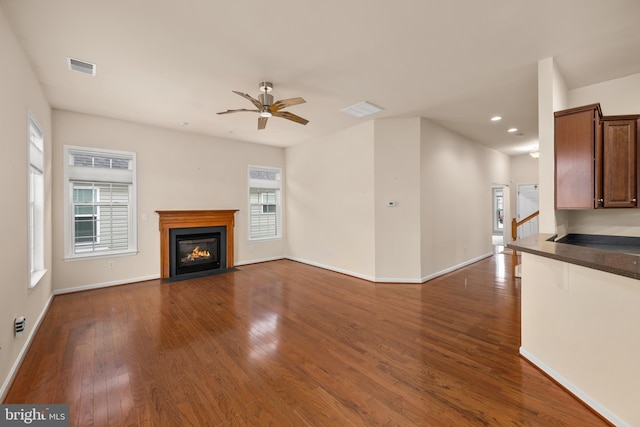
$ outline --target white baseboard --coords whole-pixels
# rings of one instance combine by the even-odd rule
[[[295,257],[285,257],[288,259],[332,271],[348,275],[377,283],[412,283],[419,284],[469,265],[492,256],[494,252],[490,252],[465,262],[427,276],[420,278],[402,278],[380,277],[376,277],[365,275],[347,270]]]
[[[241,261],[237,262],[234,263],[234,266],[239,266],[253,264],[272,261],[280,260],[282,259],[286,259],[286,257],[280,256],[276,257],[271,257],[259,259]]]
[[[133,283],[146,281],[150,280],[159,279],[161,275],[157,274],[158,275],[153,275],[140,277],[108,282],[86,285],[76,287],[60,289],[54,290],[53,295],[59,295],[76,292],[102,288]]]
[[[454,271],[469,265],[477,262],[483,259],[493,256],[493,252],[489,252],[477,257],[472,259],[445,269],[429,275],[422,277],[421,282],[424,282]]]
[[[317,267],[328,270],[351,276],[373,282],[375,282],[375,277],[369,276],[343,269],[323,264],[303,259],[295,257],[286,257],[286,259]]]
[[[616,426],[625,427],[630,425],[626,423],[598,402],[576,386],[552,368],[543,362],[534,355],[521,346],[518,353],[523,357],[537,367],[587,405],[607,420]]]
[[[48,300],[30,331],[29,335],[25,341],[24,344],[12,366],[0,390],[0,402],[4,401],[5,396],[12,381],[34,337],[38,330],[40,325],[48,310],[53,299],[54,295],[52,293]]]

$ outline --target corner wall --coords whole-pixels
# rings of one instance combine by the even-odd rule
[[[421,208],[420,153],[420,118],[410,119],[387,119],[375,120],[374,186],[375,198],[375,275],[377,281],[390,282],[421,282],[421,229],[420,212]],[[390,201],[396,204],[392,207],[387,206]]]
[[[374,198],[374,124],[369,121],[335,133],[287,148],[286,153],[286,186],[288,194],[286,208],[286,229],[288,237],[288,255],[292,259],[374,281],[375,273]]]
[[[35,76],[26,59],[4,13],[0,7],[0,57],[3,61],[0,69],[0,147],[3,161],[0,170],[2,208],[0,214],[0,268],[2,272],[0,283],[0,400],[6,391],[8,380],[16,368],[52,295],[51,252],[51,154],[52,132],[50,107]],[[33,290],[27,289],[30,283],[28,257],[28,210],[29,202],[28,179],[29,174],[28,143],[28,112],[33,113],[44,134],[45,158],[44,172],[45,192],[44,226],[45,244],[45,267],[48,271]],[[13,330],[14,318],[26,316],[26,331],[15,337]]]
[[[508,185],[510,170],[509,157],[470,140],[422,118],[406,119],[381,119],[363,123],[337,133],[286,149],[288,203],[287,208],[289,256],[293,259],[378,282],[393,282],[418,283],[492,255],[492,185],[497,184]],[[396,202],[394,207],[387,206],[389,201]]]

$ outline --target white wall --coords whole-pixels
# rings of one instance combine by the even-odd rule
[[[419,282],[421,278],[421,236],[420,211],[421,207],[420,154],[420,118],[410,119],[389,119],[375,120],[375,151],[374,155],[375,187],[375,271],[377,281],[396,282]],[[395,207],[388,207],[389,200],[397,203]]]
[[[287,190],[286,227],[288,238],[288,256],[294,259],[372,280],[375,276],[374,195],[374,124],[369,121],[318,139],[286,148],[286,186]]]
[[[567,90],[565,81],[553,58],[546,58],[538,62],[538,113],[539,149],[540,153],[539,164],[539,199],[540,211],[539,232],[544,233],[556,233],[555,196],[554,127],[554,112],[567,108]]]
[[[0,399],[6,390],[8,379],[33,332],[37,322],[47,306],[52,292],[51,257],[51,111],[37,80],[27,61],[0,7],[0,56],[2,63],[0,71],[0,146],[2,161],[0,172],[2,208],[0,214],[0,266],[2,273],[0,285]],[[28,292],[29,278],[28,253],[28,174],[29,170],[28,151],[28,111],[33,113],[44,133],[45,155],[45,267],[48,271],[34,290]],[[25,315],[27,330],[23,333],[14,337],[13,328],[14,318]]]
[[[510,168],[508,156],[474,142],[426,119],[421,119],[421,243],[422,247],[421,266],[423,280],[429,278],[455,267],[491,254],[492,216],[493,209],[492,188],[494,184],[508,185],[510,177]]]
[[[604,116],[613,115],[640,114],[640,73],[579,88],[568,91],[568,99],[569,107],[581,106],[600,102],[602,110]]]
[[[54,110],[53,115],[54,128],[53,221],[54,226],[53,253],[54,284],[57,290],[63,290],[148,279],[160,275],[160,254],[157,210],[212,209],[237,209],[235,229],[235,264],[284,257],[285,251],[284,238],[250,243],[248,239],[247,205],[248,201],[248,165],[260,165],[284,168],[284,148],[227,140],[83,114]],[[138,255],[73,261],[64,261],[63,208],[63,148],[65,144],[137,152]],[[115,268],[107,269],[107,261],[114,261]],[[282,196],[286,203],[286,190]],[[141,219],[146,213],[148,220]]]

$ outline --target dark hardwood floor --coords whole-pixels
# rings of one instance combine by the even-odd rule
[[[5,399],[5,403],[70,403],[71,425],[84,426],[322,426],[599,426],[608,424],[517,354],[520,342],[520,287],[510,276],[510,256],[499,254],[424,284],[376,284],[287,260],[244,266],[230,273],[168,284],[156,281],[56,296]]]

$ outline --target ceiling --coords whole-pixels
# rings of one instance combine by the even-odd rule
[[[640,1],[636,0],[394,0],[313,1],[309,0],[241,1],[205,0],[0,0],[2,7],[52,107],[159,126],[189,132],[279,146],[291,146],[365,121],[347,115],[339,110],[365,100],[385,108],[371,118],[424,117],[476,141],[509,154],[518,154],[537,144],[537,61],[553,55],[570,89],[640,72]],[[286,109],[311,121],[305,126],[278,118],[270,118],[266,129],[257,131],[257,113],[215,114],[228,109],[254,108],[249,102],[231,91],[236,90],[257,97],[261,81],[272,81],[275,100],[301,96],[308,102]],[[67,56],[97,64],[97,75],[93,77],[67,70]],[[520,136],[505,132],[510,127],[518,127]],[[498,122],[488,120],[496,114],[504,118]]]

